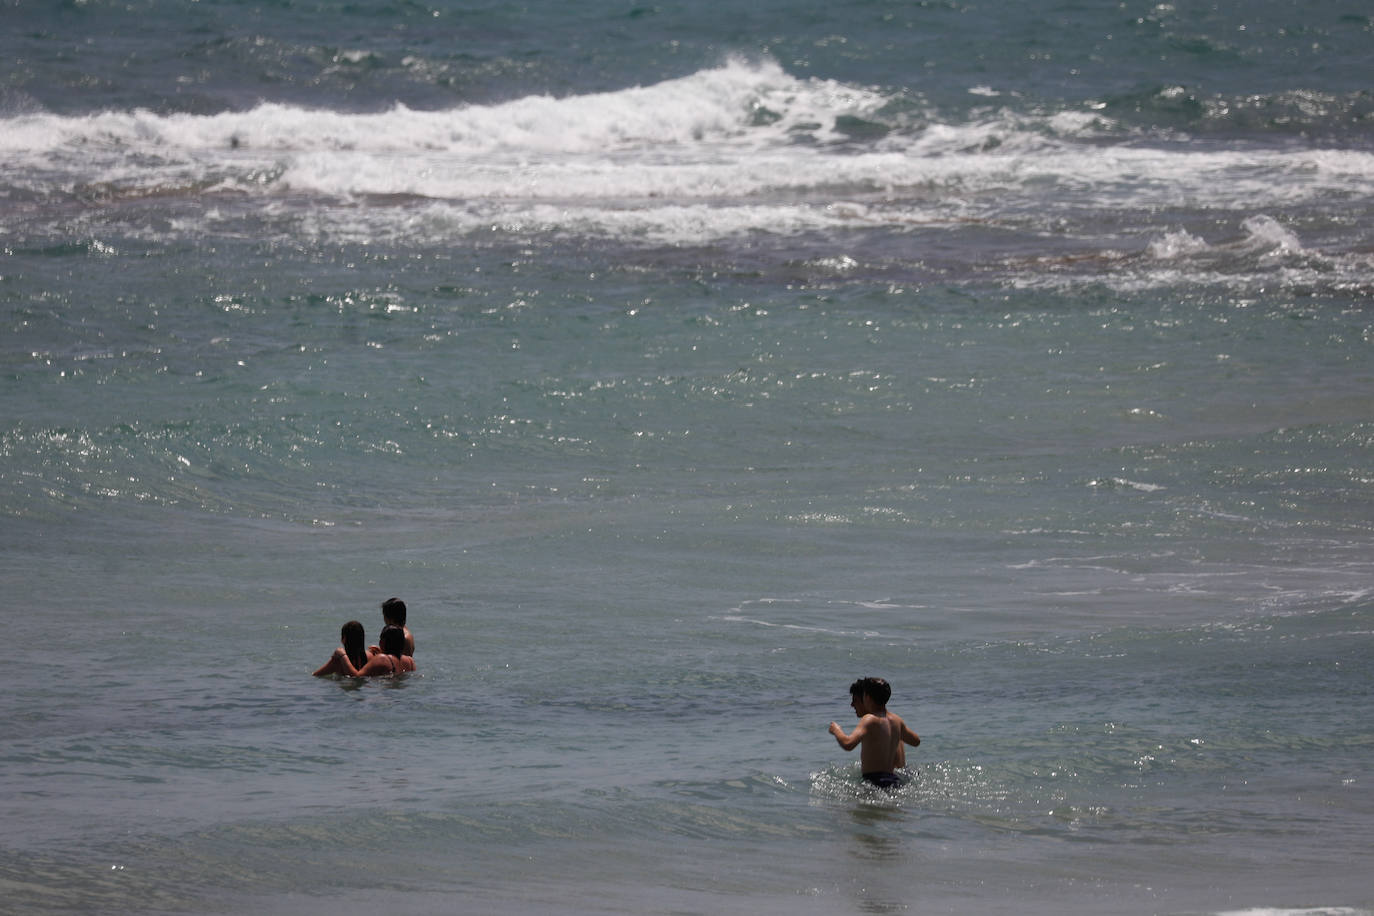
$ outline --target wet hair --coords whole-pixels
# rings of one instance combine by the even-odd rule
[[[382,603],[381,608],[384,618],[388,622],[404,627],[406,625],[407,607],[401,599],[392,597]]]
[[[389,625],[382,629],[379,639],[380,649],[385,654],[399,657],[405,655],[405,635],[404,630],[401,626]]]
[[[341,642],[350,661],[356,669],[361,669],[367,661],[365,628],[362,623],[354,619],[344,624],[341,629]]]
[[[885,679],[878,677],[865,677],[857,680],[850,685],[849,692],[854,699],[864,695],[870,698],[879,706],[884,708],[891,695],[891,687]]]

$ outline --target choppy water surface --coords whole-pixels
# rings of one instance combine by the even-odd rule
[[[1352,4],[1234,3],[1100,8],[770,4],[725,16],[707,6],[102,3],[13,8],[0,35],[0,392],[0,570],[18,646],[2,695],[0,896],[14,912],[435,912],[1369,913],[1374,894],[1361,866],[1371,837],[1371,416],[1369,14]],[[868,673],[893,681],[893,705],[923,737],[906,789],[870,791],[824,727],[849,718],[847,683]],[[349,617],[380,627],[379,601],[396,593],[410,603],[419,675],[366,683],[309,678]]]

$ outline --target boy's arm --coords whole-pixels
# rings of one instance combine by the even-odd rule
[[[851,734],[846,735],[842,728],[835,722],[831,722],[828,729],[830,734],[834,736],[841,747],[849,752],[859,745],[865,735],[870,717],[864,716]]]
[[[890,712],[888,717],[898,725],[899,736],[901,741],[916,747],[920,744],[920,739],[918,735],[907,726],[905,722],[900,716]]]

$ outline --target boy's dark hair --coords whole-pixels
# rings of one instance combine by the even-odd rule
[[[406,625],[407,609],[404,601],[393,596],[382,603],[381,608],[385,620],[403,627]]]
[[[852,697],[869,696],[879,707],[885,707],[891,695],[891,687],[885,679],[878,677],[865,677],[857,680],[850,686],[849,691]]]

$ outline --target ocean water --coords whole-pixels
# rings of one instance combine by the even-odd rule
[[[0,5],[0,564],[13,652],[0,683],[0,911],[17,913],[1258,914],[1374,914],[1374,719],[1374,16],[1356,2],[1017,3],[766,0],[736,10],[695,0],[566,3],[14,1]],[[870,673],[893,682],[892,705],[923,738],[902,791],[870,791],[825,726],[852,722],[847,684]],[[408,601],[418,673],[368,682],[311,677],[351,618],[375,636],[388,595]]]

